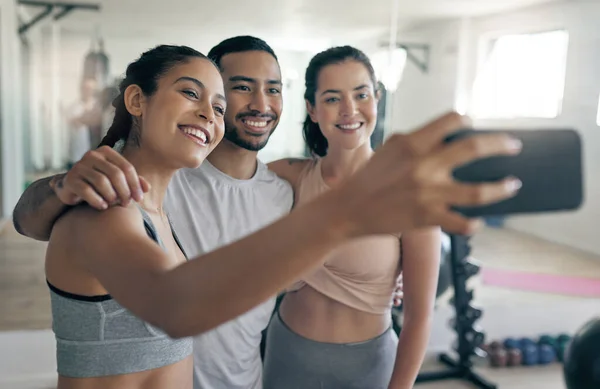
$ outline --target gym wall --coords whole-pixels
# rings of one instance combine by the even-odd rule
[[[536,119],[474,120],[475,127],[500,128],[556,128],[568,125],[573,126],[582,134],[586,172],[586,203],[578,212],[530,217],[512,217],[507,220],[506,226],[513,229],[600,255],[600,246],[595,227],[600,216],[600,179],[594,171],[600,166],[600,136],[596,122],[600,90],[600,27],[597,22],[597,17],[600,13],[600,5],[593,2],[577,1],[538,6],[511,13],[468,19],[425,23],[400,33],[399,42],[412,41],[431,44],[430,70],[425,74],[411,63],[407,64],[402,81],[395,95],[393,123],[395,131],[407,131],[437,114],[453,108],[472,114],[471,94],[477,71],[478,58],[481,53],[480,44],[490,34],[513,34],[542,32],[565,28],[569,34],[569,42],[563,103],[561,113],[555,119]]]

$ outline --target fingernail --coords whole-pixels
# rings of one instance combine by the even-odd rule
[[[506,185],[507,185],[507,189],[512,192],[518,191],[522,186],[522,181],[517,178],[513,178],[509,179]]]
[[[511,138],[509,142],[509,147],[513,150],[517,151],[522,149],[522,142],[520,139],[512,138]]]
[[[141,201],[143,198],[143,193],[141,189],[137,189],[135,194],[137,201]]]
[[[108,204],[104,202],[100,204],[101,208],[101,209],[106,210],[108,208]]]
[[[470,236],[472,235],[483,226],[484,222],[480,219],[474,219],[469,222],[466,233],[464,235]]]

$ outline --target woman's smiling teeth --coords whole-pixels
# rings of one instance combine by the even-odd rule
[[[337,127],[343,130],[356,130],[362,126],[362,123],[360,122],[356,122],[358,123],[339,125],[337,125]]]
[[[193,127],[185,126],[179,126],[180,130],[181,130],[187,135],[193,138],[199,142],[196,143],[200,143],[204,145],[208,143],[208,139],[207,136],[204,131],[201,130]]]

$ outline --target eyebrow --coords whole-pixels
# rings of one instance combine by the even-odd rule
[[[257,80],[253,78],[245,76],[239,75],[235,75],[237,76],[231,76],[229,79],[230,82],[237,82],[241,81],[251,83],[257,83]],[[267,80],[266,83],[272,85],[282,85],[282,81],[273,79],[271,80]]]
[[[329,93],[341,93],[341,90],[328,89],[321,93],[321,95],[323,95]],[[367,84],[363,84],[353,89],[353,91],[357,91],[365,88],[369,88]]]
[[[197,85],[200,89],[206,89],[205,85],[199,80],[195,78],[186,76],[184,76],[179,78],[174,82],[177,83],[183,81],[188,81],[192,82]],[[217,93],[215,96],[219,99],[225,101],[226,101],[226,99],[224,95]]]

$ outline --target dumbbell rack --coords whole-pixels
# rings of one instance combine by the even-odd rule
[[[458,360],[445,353],[439,355],[439,361],[448,366],[448,370],[435,372],[422,372],[417,378],[416,382],[420,383],[452,379],[458,379],[467,381],[482,389],[497,389],[496,385],[490,382],[474,371],[472,359],[476,354],[485,354],[479,347],[485,342],[485,334],[475,329],[473,325],[475,321],[481,317],[482,311],[473,307],[469,304],[473,299],[473,291],[468,291],[466,286],[467,280],[478,272],[479,267],[468,260],[471,249],[469,242],[470,237],[464,236],[450,235],[451,245],[450,256],[454,293],[452,301],[456,313],[453,328],[457,334],[457,348]]]

